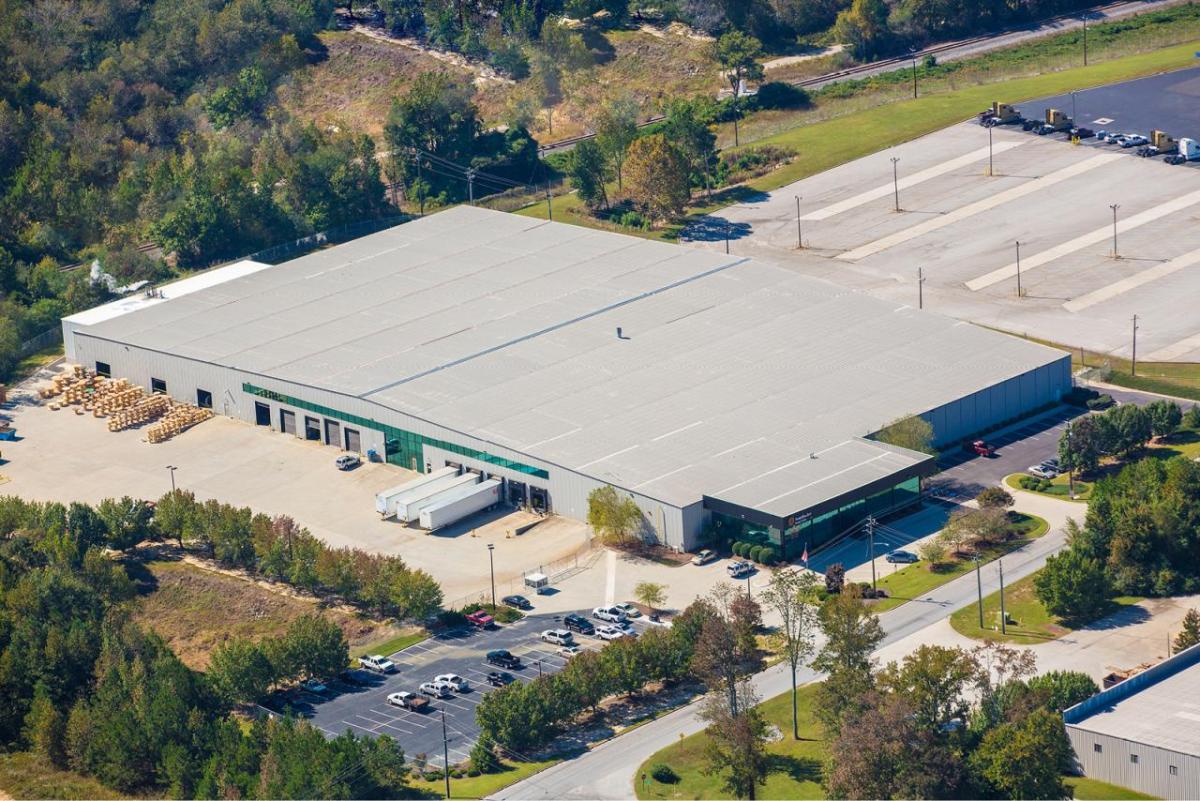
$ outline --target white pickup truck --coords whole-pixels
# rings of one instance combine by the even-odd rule
[[[365,655],[358,658],[359,666],[364,669],[381,673],[393,673],[396,669],[395,663],[381,655]]]

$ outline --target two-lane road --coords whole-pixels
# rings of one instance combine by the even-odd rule
[[[705,725],[699,716],[699,703],[694,703],[604,743],[577,758],[560,763],[530,778],[504,789],[492,797],[498,799],[623,799],[632,797],[635,774],[639,765],[657,751],[684,736],[699,732]],[[883,645],[889,645],[918,632],[974,601],[977,593],[975,574],[967,574],[880,616],[886,635]],[[1048,518],[1052,531],[1003,559],[1006,581],[1013,582],[1038,570],[1048,557],[1063,547],[1066,538],[1062,528],[1069,513],[1080,515],[1085,507],[1031,497],[1022,499],[1021,507]],[[765,700],[790,689],[790,674],[784,663],[756,675],[753,680],[759,696]],[[1000,589],[997,571],[990,566],[982,571],[983,594],[987,595]],[[806,669],[800,676],[801,682],[813,681],[818,675]]]

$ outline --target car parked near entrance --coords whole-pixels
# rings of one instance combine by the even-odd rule
[[[343,471],[350,470],[357,467],[361,464],[361,458],[356,454],[345,454],[336,458],[335,464],[338,469]]]
[[[916,554],[902,549],[896,549],[886,554],[885,559],[888,563],[897,564],[909,564],[918,562],[919,558]]]
[[[699,551],[692,557],[691,562],[694,565],[699,566],[710,563],[717,558],[717,554],[713,550],[707,549],[703,549]]]
[[[502,597],[501,602],[505,605],[523,611],[532,609],[532,604],[528,599],[521,595],[510,595]]]
[[[593,610],[593,617],[602,621],[611,623],[622,622],[626,619],[626,615],[618,607],[613,606],[609,607],[598,607]]]
[[[748,562],[742,561],[737,561],[727,565],[727,571],[730,577],[737,579],[743,578],[752,574],[755,570],[754,566]]]

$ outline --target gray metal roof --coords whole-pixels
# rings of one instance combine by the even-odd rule
[[[1200,665],[1193,664],[1165,678],[1152,681],[1111,703],[1098,704],[1098,709],[1082,719],[1068,724],[1074,728],[1200,757]],[[1161,663],[1158,668],[1171,667],[1166,663]],[[1110,690],[1096,697],[1101,700]],[[1136,683],[1139,676],[1126,681]]]
[[[759,261],[481,209],[459,207],[101,323],[88,333],[364,398],[679,506],[694,503],[705,493],[783,516],[911,463],[918,457],[857,439],[906,414],[926,411],[1063,357],[1057,351],[927,312],[877,299]]]

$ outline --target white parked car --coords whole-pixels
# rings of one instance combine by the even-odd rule
[[[442,681],[423,682],[419,687],[419,691],[423,694],[438,698],[449,698],[452,694],[452,689],[450,684]]]
[[[1119,143],[1122,148],[1129,148],[1139,146],[1147,145],[1149,142],[1148,138],[1139,134],[1130,134],[1124,136]]]
[[[422,711],[429,708],[429,701],[412,692],[404,691],[400,691],[389,694],[386,699],[389,705],[395,706],[415,711]]]
[[[568,660],[579,654],[582,650],[578,645],[567,645],[557,649],[556,653]]]
[[[1047,479],[1052,479],[1058,475],[1058,471],[1052,466],[1047,463],[1042,463],[1028,468],[1028,472],[1036,476]]]
[[[335,464],[338,469],[343,471],[352,469],[361,464],[361,458],[356,454],[345,454],[340,456],[335,460]]]
[[[450,674],[441,674],[435,677],[434,683],[444,683],[450,686],[456,692],[465,692],[470,690],[470,684],[466,679],[456,674],[448,673]]]
[[[360,666],[365,669],[381,673],[393,673],[396,669],[394,662],[381,655],[367,655],[359,657],[358,661]]]
[[[564,629],[552,629],[541,632],[540,637],[542,641],[561,646],[567,646],[572,645],[574,641],[572,633]]]
[[[700,566],[715,560],[717,558],[717,554],[713,551],[709,549],[702,549],[693,556],[691,562],[693,565]]]
[[[742,561],[738,561],[727,565],[727,571],[731,578],[739,579],[744,577],[753,573],[755,569],[749,562]]]
[[[597,619],[612,623],[621,622],[626,619],[626,615],[616,606],[610,607],[598,607],[593,610],[593,616]]]
[[[615,604],[615,608],[619,609],[623,613],[629,618],[636,618],[641,616],[641,612],[632,603],[625,602]]]
[[[605,625],[597,628],[596,632],[597,636],[604,640],[616,640],[628,636],[627,632],[623,629],[613,625]]]

